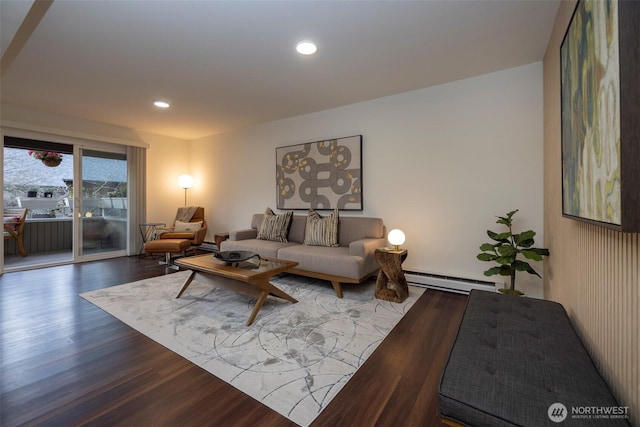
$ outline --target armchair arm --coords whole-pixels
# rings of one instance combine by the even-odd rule
[[[349,254],[366,258],[374,255],[375,249],[386,246],[386,238],[366,238],[351,242],[349,245]]]
[[[152,234],[150,238],[152,240],[160,239],[163,234],[168,233],[173,233],[174,229],[173,227],[158,227],[154,229]]]
[[[207,227],[202,227],[193,234],[195,234],[194,239],[194,244],[199,245],[203,243],[204,242],[207,231]]]
[[[349,254],[362,257],[364,261],[364,265],[365,271],[370,272],[378,270],[379,267],[375,259],[375,250],[378,248],[385,247],[386,243],[386,238],[367,238],[365,239],[361,239],[350,243],[349,248]]]
[[[159,235],[159,239],[186,239],[191,240],[192,245],[201,245],[204,241],[207,230],[206,228],[202,228],[196,231],[184,231],[180,232],[172,231],[166,231]]]
[[[158,237],[160,239],[188,239],[192,240],[195,239],[195,233],[191,231],[184,231],[180,232],[172,231],[166,231],[161,233]]]
[[[257,229],[245,229],[233,231],[232,230],[229,234],[229,240],[240,240],[255,239],[257,236]]]

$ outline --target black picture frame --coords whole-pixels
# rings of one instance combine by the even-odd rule
[[[325,210],[363,210],[362,171],[362,135],[351,136],[286,146],[276,148],[276,176],[277,208],[284,210],[300,210],[304,209]]]
[[[562,216],[591,223],[625,232],[640,232],[640,81],[640,43],[640,2],[616,0],[580,0],[576,6],[560,49],[562,148]]]

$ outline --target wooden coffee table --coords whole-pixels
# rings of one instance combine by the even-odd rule
[[[180,298],[189,286],[193,280],[219,287],[229,289],[241,294],[258,298],[246,324],[247,326],[251,325],[269,294],[295,303],[298,301],[269,282],[270,278],[277,274],[284,272],[298,265],[297,262],[288,261],[266,258],[262,258],[258,266],[258,260],[236,263],[229,265],[224,262],[214,258],[211,254],[202,255],[178,259],[175,264],[192,272],[184,283],[176,298]]]

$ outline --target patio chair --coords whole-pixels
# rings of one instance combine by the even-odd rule
[[[24,208],[5,208],[3,217],[4,229],[3,231],[4,239],[15,239],[18,251],[24,257],[28,255],[23,242],[23,233],[28,209]]]

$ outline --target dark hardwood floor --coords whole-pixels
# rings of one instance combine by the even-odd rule
[[[21,425],[72,426],[83,425],[112,426],[294,426],[294,423],[115,319],[78,296],[80,293],[167,273],[163,267],[154,266],[157,261],[126,257],[116,259],[3,274],[0,278],[0,425],[4,427]],[[466,300],[463,295],[428,290],[311,426],[439,426],[436,392],[443,365],[456,334]],[[345,298],[349,288],[345,285]]]

